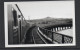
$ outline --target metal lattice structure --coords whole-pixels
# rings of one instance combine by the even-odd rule
[[[49,30],[41,28],[39,28],[42,32],[42,33],[48,37],[48,38],[52,39],[52,43],[54,41],[61,44],[62,43],[72,43],[73,41],[73,37],[65,35],[59,33],[53,32]]]

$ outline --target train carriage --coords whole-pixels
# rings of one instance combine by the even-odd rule
[[[20,44],[25,42],[26,35],[26,31],[27,31],[30,25],[28,24],[30,23],[27,23],[24,17],[19,8],[17,4],[11,5],[13,4],[9,4],[7,8],[8,8],[8,12],[7,10],[8,14],[8,43],[11,44]]]

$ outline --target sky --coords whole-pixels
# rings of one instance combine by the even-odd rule
[[[74,1],[36,1],[32,2],[21,2],[16,4],[18,5],[20,9],[23,14],[23,16],[26,17],[24,18],[28,20],[31,19],[29,20],[36,19],[40,19],[48,17],[55,18],[73,18],[75,13],[74,10],[75,12],[74,5]]]

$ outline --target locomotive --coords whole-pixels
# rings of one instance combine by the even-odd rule
[[[7,8],[8,18],[8,44],[24,44],[25,43],[26,33],[29,28],[30,28],[30,24],[27,22],[26,21],[22,13],[17,4],[12,5],[14,4],[11,4],[7,5],[8,10]]]

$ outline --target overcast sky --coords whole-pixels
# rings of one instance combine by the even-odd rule
[[[38,1],[34,2],[22,2],[18,3],[18,5],[23,14],[26,20],[27,19],[28,21],[29,18],[27,17],[30,17],[30,19],[39,19],[48,17],[57,18],[73,18],[74,16],[74,1]]]

